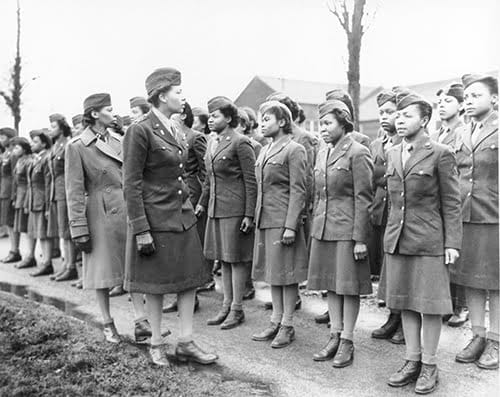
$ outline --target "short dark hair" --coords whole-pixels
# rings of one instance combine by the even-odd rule
[[[47,134],[37,134],[39,135],[35,135],[32,139],[33,139],[36,137],[38,137],[42,143],[43,144],[45,144],[46,149],[49,149],[52,145],[52,141]]]
[[[334,109],[331,113],[335,118],[339,125],[343,127],[345,132],[347,133],[351,133],[354,129],[354,124],[353,126],[352,120],[350,116],[345,110],[339,109]]]
[[[204,124],[204,129],[203,133],[206,135],[210,134],[211,132],[209,127],[208,126],[208,116],[205,114],[200,114],[197,116],[200,121],[200,122]],[[193,119],[194,121],[194,116]]]
[[[159,107],[160,102],[159,97],[162,94],[169,92],[171,88],[171,86],[169,86],[162,89],[155,91],[153,95],[148,98],[148,102],[152,104],[152,106],[156,108]]]
[[[296,120],[299,115],[299,105],[294,100],[287,96],[279,97],[278,101],[285,105],[290,111],[293,120]]]
[[[277,105],[271,105],[265,109],[264,114],[269,113],[274,115],[278,121],[280,120],[284,120],[285,124],[282,128],[284,133],[287,134],[292,134],[292,119],[290,119],[290,114],[284,109]]]
[[[150,110],[150,106],[146,104],[143,104],[138,106],[141,110],[143,114],[145,114],[149,112]]]
[[[194,118],[191,106],[186,102],[182,113],[185,117],[183,121],[184,124],[189,128],[191,128],[193,124],[194,120]]]
[[[426,101],[419,101],[412,104],[416,105],[419,110],[419,111],[421,118],[428,117],[428,122],[431,120],[432,116],[432,105],[431,105]]]
[[[238,111],[237,107],[231,104],[222,107],[218,109],[224,116],[224,117],[228,117],[232,119],[231,120],[229,124],[230,127],[235,128],[238,126],[239,122]]]
[[[65,119],[59,119],[57,120],[54,121],[58,124],[59,129],[62,131],[63,136],[68,137],[69,137],[72,135],[71,128]]]
[[[304,110],[301,106],[299,109],[298,119],[298,123],[300,124],[303,123],[306,119]]]
[[[487,87],[492,95],[498,95],[498,81],[497,79],[493,77],[488,77],[490,78],[485,78],[479,81],[481,83]]]
[[[91,108],[84,112],[82,120],[82,123],[84,127],[94,126],[96,122],[96,119],[92,116],[92,112],[95,111],[99,112],[102,108],[103,107],[99,107],[97,108]]]

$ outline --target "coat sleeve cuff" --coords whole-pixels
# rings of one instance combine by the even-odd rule
[[[148,222],[146,216],[140,216],[140,217],[130,220],[130,224],[134,235],[145,232],[150,230],[150,227]]]
[[[358,242],[362,243],[367,244],[367,238],[366,234],[362,233],[353,233],[352,240],[356,241],[354,242]]]
[[[74,220],[70,221],[70,233],[72,238],[74,239],[81,236],[90,235],[89,229],[88,226],[86,218],[81,220]]]

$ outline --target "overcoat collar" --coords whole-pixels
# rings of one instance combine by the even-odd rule
[[[97,138],[94,132],[88,126],[82,133],[79,137],[83,144],[87,146],[94,142],[97,149],[106,155],[121,163],[123,162],[121,150],[121,143],[119,139],[113,134],[109,132],[109,142],[105,142]]]
[[[148,114],[149,119],[150,119],[154,134],[156,135],[166,142],[179,148],[183,149],[182,145],[176,138],[177,133],[172,122],[171,128],[167,128],[161,121],[152,109]]]
[[[407,161],[404,168],[404,176],[408,175],[409,173],[415,166],[433,153],[433,148],[429,135],[424,134],[415,141],[411,143],[413,149],[410,156]],[[400,156],[402,155],[403,145],[401,145]]]

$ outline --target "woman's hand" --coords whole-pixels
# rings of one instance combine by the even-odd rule
[[[82,252],[86,253],[90,253],[92,249],[91,240],[89,235],[83,235],[73,239],[73,241],[77,249],[78,249]]]
[[[285,245],[290,245],[294,243],[295,241],[296,233],[294,230],[286,228],[283,233],[281,243]]]
[[[136,235],[136,238],[137,250],[140,256],[149,256],[153,255],[155,251],[155,247],[153,239],[151,233],[147,231]]]
[[[456,262],[460,255],[458,250],[451,248],[446,248],[445,251],[445,263],[446,265],[453,264]]]
[[[244,217],[243,219],[240,227],[240,231],[246,234],[250,233],[253,227],[253,218],[249,217]]]
[[[196,217],[200,217],[205,211],[205,207],[201,206],[203,205],[197,204],[199,205],[196,205],[195,211],[195,215]]]
[[[364,243],[360,242],[356,242],[353,251],[355,260],[361,260],[366,258],[367,256],[367,245]]]

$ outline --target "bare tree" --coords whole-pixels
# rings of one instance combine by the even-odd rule
[[[16,54],[13,66],[10,73],[10,86],[7,93],[5,90],[0,90],[0,97],[1,95],[10,109],[14,120],[14,126],[17,132],[19,130],[19,126],[21,119],[21,97],[23,86],[21,82],[21,65],[20,44],[21,22],[21,13],[19,0],[17,2],[17,31]]]
[[[353,100],[354,110],[353,118],[357,129],[359,125],[360,84],[360,59],[362,38],[375,14],[375,9],[372,13],[366,9],[366,0],[327,0],[327,4],[330,11],[336,17],[347,36],[348,62],[347,79],[348,77],[348,91]]]

